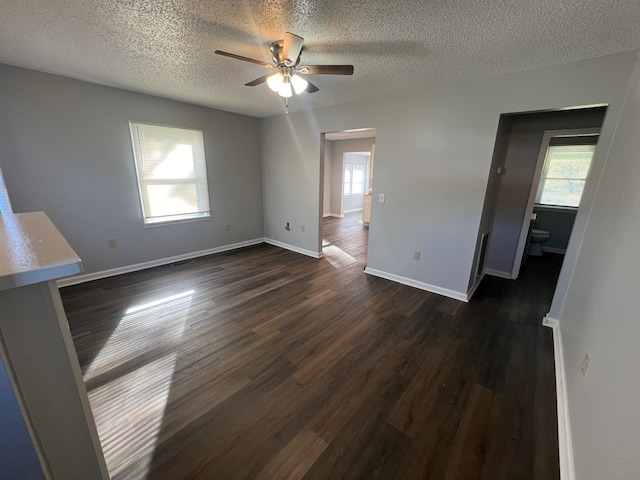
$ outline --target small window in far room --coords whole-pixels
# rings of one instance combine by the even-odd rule
[[[145,225],[151,225],[188,220],[210,218],[210,210],[203,136],[203,132],[199,130],[130,122],[133,149],[141,203]]]
[[[536,198],[536,204],[545,205],[578,208],[590,168],[596,146],[594,143],[589,145],[553,145],[548,147]]]

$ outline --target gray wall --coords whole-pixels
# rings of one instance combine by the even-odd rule
[[[640,386],[638,367],[640,363],[638,301],[640,258],[637,241],[640,236],[640,137],[637,132],[640,121],[640,66],[636,66],[623,112],[597,187],[597,191],[559,322],[562,334],[570,416],[577,480],[621,480],[636,479],[640,473],[640,416],[639,412]],[[580,371],[585,352],[590,352],[591,360],[587,374],[583,377]],[[580,209],[576,223],[580,221],[584,208]],[[575,241],[575,233],[571,238],[569,250]],[[598,148],[602,146],[602,136]]]
[[[82,259],[86,272],[95,272],[207,249],[263,237],[262,179],[260,151],[260,125],[257,119],[107,87],[0,64],[0,163],[15,212],[45,211]],[[129,120],[200,129],[204,131],[212,220],[144,228],[136,181],[129,130]],[[117,248],[109,250],[106,240],[111,237],[117,238]],[[224,230],[227,223],[232,225],[231,231]]]
[[[551,234],[550,239],[542,247],[556,253],[564,253],[568,246],[577,211],[576,209],[557,209],[545,207],[534,207],[534,211],[537,215],[536,225],[535,228],[547,231]]]
[[[509,137],[511,129],[511,115],[501,115],[497,129],[495,144],[488,176],[483,208],[481,213],[480,226],[477,236],[474,256],[468,284],[470,290],[477,282],[481,281],[481,274],[477,279],[475,275],[475,266],[479,260],[482,237],[483,233],[489,230],[489,242],[491,241],[493,221],[497,205],[498,195],[501,183],[502,175],[497,172],[499,167],[504,168],[506,153],[509,141]],[[480,266],[480,274],[482,273],[482,269],[486,267],[486,255],[485,253],[484,264]]]
[[[634,55],[630,52],[588,61],[493,77],[359,102],[262,120],[263,184],[265,199],[265,236],[311,252],[320,252],[318,214],[321,210],[320,175],[320,144],[322,132],[362,128],[376,128],[376,149],[374,195],[386,193],[386,203],[373,202],[367,267],[406,279],[416,284],[459,295],[466,295],[479,231],[499,118],[502,113],[547,110],[573,106],[609,103],[614,114],[605,124],[600,142],[607,149],[632,68]],[[294,227],[289,233],[281,227],[288,221],[309,226],[304,234]],[[422,250],[421,261],[412,260],[413,250]]]
[[[491,238],[485,264],[487,268],[510,275],[513,269],[516,252],[543,137],[545,131],[600,127],[604,118],[605,108],[599,108],[580,111],[556,112],[518,115],[511,118],[511,127],[503,165],[507,169],[502,178],[498,193]]]
[[[0,472],[2,472],[2,478],[13,479],[27,479],[32,480],[45,479],[33,444],[29,434],[2,360],[0,358],[0,433]]]

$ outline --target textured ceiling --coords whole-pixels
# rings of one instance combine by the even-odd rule
[[[354,64],[354,76],[314,76],[310,78],[321,90],[290,99],[290,111],[322,107],[435,84],[571,62],[640,48],[640,0],[413,0],[409,1],[303,0],[127,1],[113,0],[0,0],[0,62],[259,117],[281,114],[284,109],[283,100],[263,85],[249,88],[242,85],[266,73],[263,67],[214,55],[216,48],[270,62],[268,47],[271,41],[281,39],[286,30],[305,37],[304,64]]]

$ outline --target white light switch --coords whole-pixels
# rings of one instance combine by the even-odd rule
[[[379,203],[385,203],[385,195],[384,193],[380,193],[378,199]]]

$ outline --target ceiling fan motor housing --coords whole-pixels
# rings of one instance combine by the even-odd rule
[[[298,55],[297,59],[294,61],[283,58],[283,50],[284,40],[280,40],[272,42],[270,49],[272,55],[272,59],[275,64],[280,67],[284,66],[291,67],[295,68],[300,62],[301,55]]]

